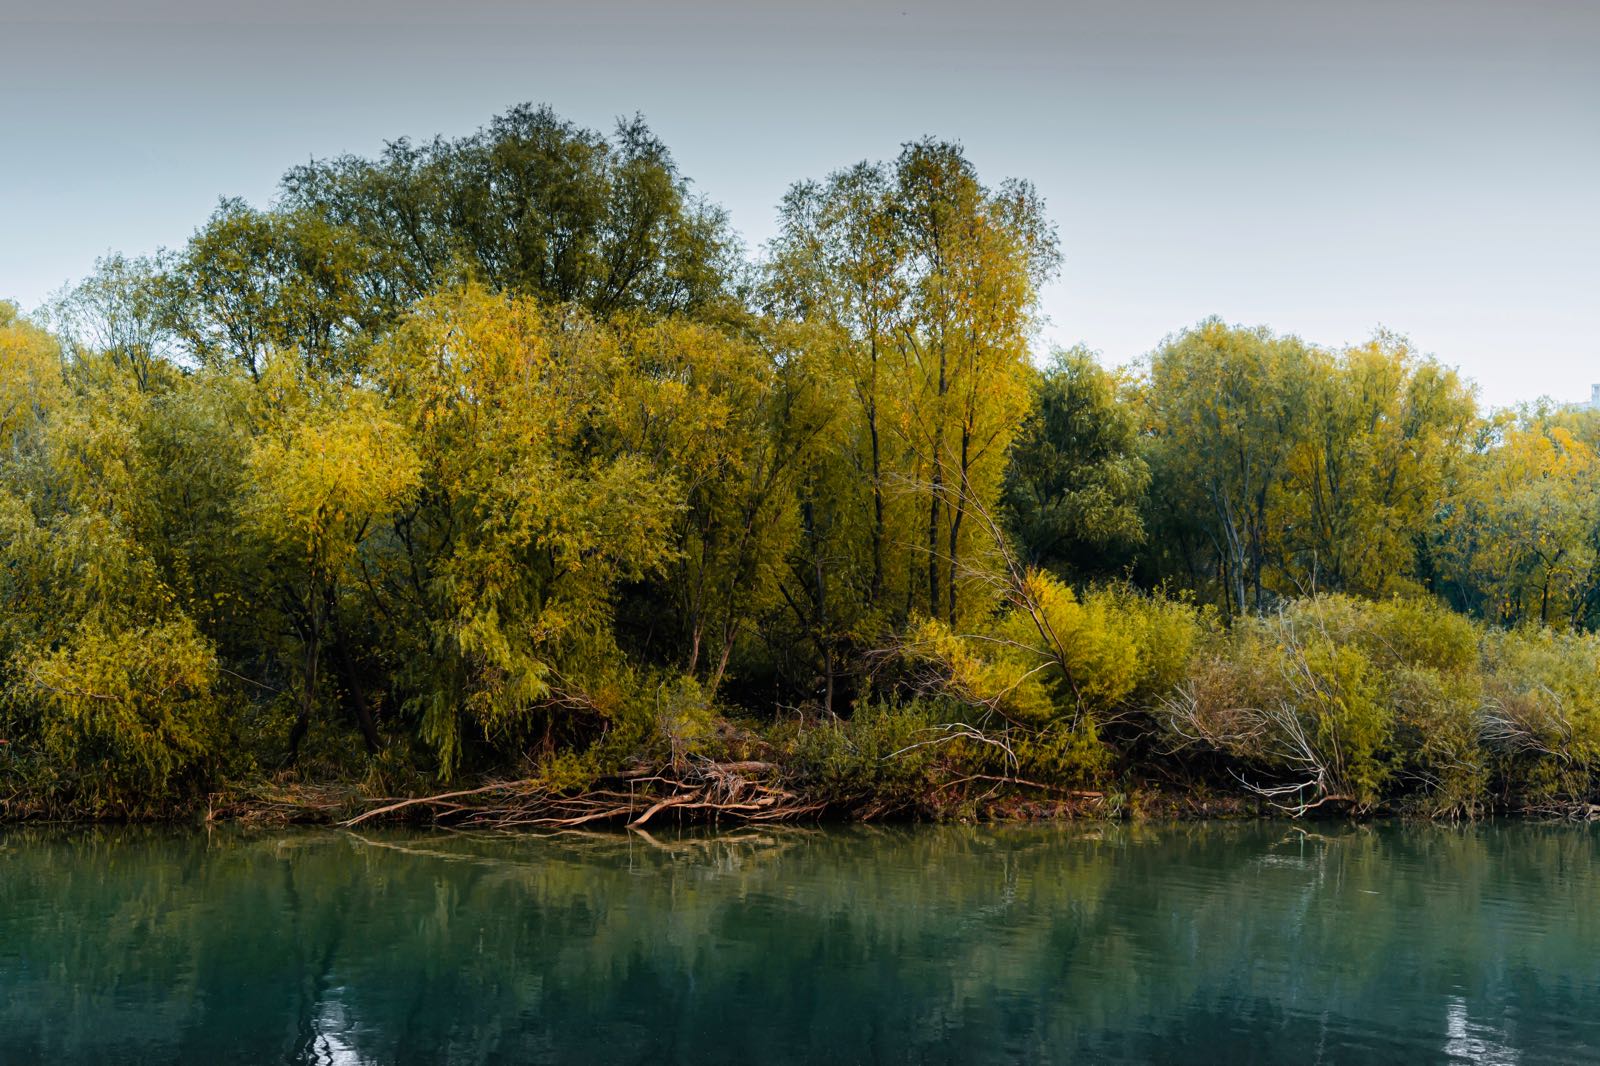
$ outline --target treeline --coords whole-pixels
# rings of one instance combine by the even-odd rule
[[[970,812],[997,799],[1090,789],[1123,803],[1149,786],[1251,793],[1288,809],[1405,807],[1437,814],[1588,803],[1600,754],[1599,416],[1547,407],[1482,415],[1469,385],[1392,334],[1341,352],[1211,319],[1171,337],[1137,370],[1112,371],[1077,349],[1035,366],[1039,292],[1061,256],[1043,202],[1025,181],[984,185],[959,146],[929,139],[790,189],[773,243],[755,260],[637,119],[606,137],[522,106],[476,133],[294,168],[270,209],[225,200],[182,250],[105,261],[31,320],[0,304],[0,780],[7,812],[142,815],[180,811],[239,781],[365,779],[375,792],[415,791],[470,775],[513,774],[553,791],[580,790],[625,768],[739,761],[778,773],[788,788],[848,810]]]

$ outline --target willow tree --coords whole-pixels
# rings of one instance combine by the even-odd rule
[[[378,253],[360,239],[359,234],[308,211],[258,210],[237,199],[225,199],[171,267],[169,285],[178,287],[173,329],[196,360],[209,365],[237,364],[257,378],[271,355],[280,350],[295,351],[303,362],[324,371],[347,371],[362,346],[393,312],[364,281]]]
[[[45,803],[64,800],[89,813],[120,814],[157,812],[198,786],[221,751],[215,649],[198,629],[148,537],[151,487],[157,473],[143,444],[159,403],[106,354],[81,349],[64,366],[57,341],[0,303],[0,590],[7,606],[0,623],[0,727],[10,741],[7,772],[19,771]],[[169,392],[179,379],[167,374],[162,383]]]
[[[131,375],[141,388],[151,388],[160,363],[171,358],[176,341],[175,330],[184,293],[173,272],[174,257],[164,251],[152,256],[131,258],[117,253],[96,260],[94,272],[58,295],[51,304],[51,324],[71,351],[101,354]]]
[[[897,384],[887,360],[897,344],[907,296],[902,268],[903,238],[893,212],[895,189],[883,164],[863,162],[821,180],[802,182],[791,187],[783,202],[770,272],[771,291],[780,312],[828,328],[816,334],[813,345],[831,356],[849,400],[853,417],[839,428],[845,437],[832,452],[850,463],[870,494],[870,568],[868,594],[874,602],[885,590],[889,528],[886,471],[898,469],[898,457],[885,455],[886,422],[893,419]]]
[[[893,166],[863,163],[816,183],[798,184],[787,197],[773,262],[775,302],[788,314],[833,328],[839,376],[849,383],[854,417],[847,423],[869,493],[873,597],[883,597],[890,578],[889,558],[906,559],[922,576],[895,590],[901,618],[916,607],[938,617],[955,618],[979,538],[969,521],[969,500],[991,506],[997,497],[1007,449],[1030,404],[1028,346],[1035,320],[1038,290],[1059,262],[1055,234],[1031,185],[1013,180],[987,189],[958,144],[926,140],[906,145]],[[896,496],[914,513],[904,530],[893,528]]]
[[[740,336],[680,319],[628,323],[617,331],[623,363],[608,404],[610,429],[621,454],[642,457],[676,485],[682,503],[670,537],[677,550],[671,564],[671,600],[682,638],[682,668],[715,692],[726,676],[736,643],[778,602],[787,558],[797,536],[796,483],[804,460],[830,418],[809,369],[807,354],[783,343],[781,330],[762,336]]]
[[[636,455],[590,447],[604,435],[618,357],[614,338],[580,312],[466,287],[425,300],[375,355],[387,410],[407,432],[418,462],[418,489],[391,515],[387,550],[369,559],[364,578],[394,654],[394,684],[448,773],[460,762],[464,741],[474,735],[512,745],[542,729],[546,742],[562,736],[572,743],[614,725],[626,710],[616,693],[621,664],[611,629],[617,584],[660,575],[673,555],[670,526],[678,512],[676,485]]]
[[[416,495],[421,463],[408,430],[380,406],[379,397],[367,390],[307,377],[290,357],[278,356],[263,369],[261,425],[248,457],[250,477],[242,524],[265,544],[266,573],[300,647],[299,666],[300,707],[288,744],[292,756],[309,726],[318,693],[324,650],[329,650],[369,752],[376,752],[381,744],[370,704],[355,665],[355,651],[343,617],[347,589],[362,580],[358,560],[364,541]]]
[[[1332,590],[1378,597],[1420,589],[1420,551],[1435,514],[1446,498],[1476,423],[1475,399],[1453,370],[1417,356],[1402,338],[1382,333],[1368,343],[1310,362],[1304,426],[1290,457],[1272,531],[1285,586],[1303,594]]]
[[[785,197],[767,274],[766,299],[776,315],[807,330],[804,348],[811,373],[823,380],[833,412],[825,443],[809,452],[798,482],[802,528],[783,589],[788,615],[773,624],[774,639],[813,648],[821,702],[831,710],[840,676],[861,673],[860,649],[882,645],[886,633],[904,624],[916,561],[906,547],[917,540],[914,504],[906,490],[914,475],[910,456],[897,432],[906,391],[897,349],[907,298],[903,236],[894,212],[894,177],[884,164],[863,162],[816,181],[797,182]]]
[[[0,300],[0,449],[10,449],[17,435],[37,425],[44,415],[62,400],[64,392],[60,344],[50,333],[26,319],[14,304]]]
[[[54,591],[48,580],[50,551],[47,510],[39,505],[45,499],[60,496],[47,462],[49,418],[70,398],[63,376],[60,345],[52,335],[22,316],[14,304],[0,300],[0,557],[7,563],[0,571],[0,590],[8,607],[0,619],[0,657],[9,657],[52,617],[50,598]]]

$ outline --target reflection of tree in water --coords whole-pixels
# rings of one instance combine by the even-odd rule
[[[400,834],[185,835],[122,829],[69,837],[19,830],[4,837],[6,877],[0,881],[0,1031],[18,1059],[286,1060],[305,1063],[477,1061],[993,1061],[1083,1058],[1164,1061],[1273,1061],[1322,1052],[1329,1058],[1469,1058],[1528,1062],[1596,1044],[1600,892],[1590,875],[1598,839],[1585,829],[1514,827],[1298,830],[1272,825],[794,830],[712,836],[574,835],[551,839]]]

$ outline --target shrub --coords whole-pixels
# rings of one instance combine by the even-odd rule
[[[900,703],[878,702],[862,703],[848,720],[829,716],[817,722],[799,723],[787,742],[787,757],[800,780],[829,802],[871,805],[883,810],[915,807],[922,803],[943,769],[962,763],[969,753],[962,738],[952,736],[944,726],[958,718],[962,708],[952,701],[916,700]]]

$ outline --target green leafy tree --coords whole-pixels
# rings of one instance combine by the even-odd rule
[[[1512,624],[1529,621],[1544,625],[1581,624],[1590,615],[1600,583],[1600,484],[1595,450],[1560,424],[1536,420],[1509,426],[1469,461],[1435,527],[1432,555],[1441,580],[1459,606],[1493,621]]]
[[[417,496],[422,464],[407,428],[382,409],[379,397],[368,391],[305,377],[297,360],[277,355],[263,368],[258,400],[264,409],[248,458],[249,480],[241,516],[243,527],[263,543],[266,570],[298,647],[299,712],[289,739],[290,755],[296,754],[315,710],[325,650],[330,651],[369,752],[382,746],[370,705],[355,665],[355,652],[343,616],[347,590],[363,579],[357,562],[366,540]]]
[[[926,140],[907,145],[896,162],[894,216],[901,230],[907,295],[897,346],[907,396],[899,428],[903,444],[913,457],[926,520],[926,535],[919,549],[926,553],[928,613],[955,623],[960,616],[960,590],[979,586],[967,572],[983,564],[968,557],[968,548],[983,541],[968,521],[973,504],[987,506],[998,496],[1007,450],[1028,408],[1028,343],[1039,286],[1058,266],[1057,242],[1035,191],[1024,182],[1008,181],[993,193],[981,185],[959,145]]]
[[[376,254],[352,228],[337,225],[310,211],[259,211],[236,199],[224,199],[203,229],[195,234],[174,269],[174,283],[183,287],[175,332],[198,360],[212,366],[235,362],[257,378],[275,351],[294,351],[306,365],[347,372],[359,368],[359,351],[389,309],[363,283]]]
[[[64,399],[60,345],[54,336],[22,316],[14,304],[0,300],[0,448],[15,449],[21,443],[19,439],[39,424],[44,417]]]
[[[638,117],[620,123],[611,139],[558,118],[549,108],[520,105],[494,118],[486,128],[464,138],[391,142],[377,159],[344,156],[295,168],[284,177],[285,208],[294,215],[306,213],[339,232],[353,232],[370,254],[357,273],[363,288],[381,306],[398,310],[469,273],[487,286],[558,304],[575,303],[602,317],[624,310],[717,315],[730,310],[726,297],[734,247],[722,212],[694,197],[667,150]]]
[[[1027,563],[1074,575],[1105,573],[1130,560],[1132,549],[1144,540],[1142,508],[1151,473],[1138,448],[1138,421],[1135,407],[1121,399],[1119,378],[1100,367],[1091,354],[1081,348],[1057,353],[1051,365],[1039,375],[1034,407],[1012,447],[1003,496],[1008,528]]]
[[[727,673],[738,640],[778,602],[787,560],[799,534],[795,489],[804,458],[828,423],[829,414],[818,395],[804,355],[784,347],[779,335],[750,340],[682,320],[665,320],[620,330],[625,371],[616,378],[610,408],[621,451],[648,460],[681,488],[683,503],[672,538],[680,548],[672,565],[672,597],[684,639],[683,667],[715,693]]]
[[[1154,474],[1151,497],[1162,508],[1154,540],[1170,535],[1190,553],[1185,565],[1191,582],[1215,588],[1226,611],[1232,615],[1261,608],[1271,590],[1280,497],[1289,465],[1306,432],[1309,385],[1324,357],[1294,337],[1276,337],[1267,330],[1230,327],[1213,318],[1165,342],[1152,356],[1145,396],[1150,418],[1149,460]]]
[[[129,258],[117,253],[97,260],[92,275],[58,295],[51,307],[52,325],[74,351],[102,355],[131,375],[141,388],[150,389],[161,370],[160,363],[174,355],[175,330],[183,299],[170,253],[163,252],[151,257]]]
[[[593,454],[588,444],[606,430],[618,357],[615,340],[580,313],[543,308],[533,299],[500,297],[471,286],[426,300],[381,349],[378,366],[389,409],[408,434],[418,463],[418,490],[395,512],[386,552],[369,562],[363,581],[375,590],[404,700],[447,772],[460,762],[464,732],[515,744],[541,725],[548,740],[562,734],[573,741],[624,718],[612,621],[617,584],[662,574],[676,553],[670,531],[679,511],[677,485],[636,455],[612,451]]]
[[[1322,588],[1376,596],[1417,591],[1424,535],[1447,496],[1477,421],[1474,396],[1452,371],[1416,356],[1402,338],[1382,333],[1373,342],[1312,362],[1305,430],[1291,456],[1278,509],[1274,556],[1282,562],[1284,586],[1308,595]]]

